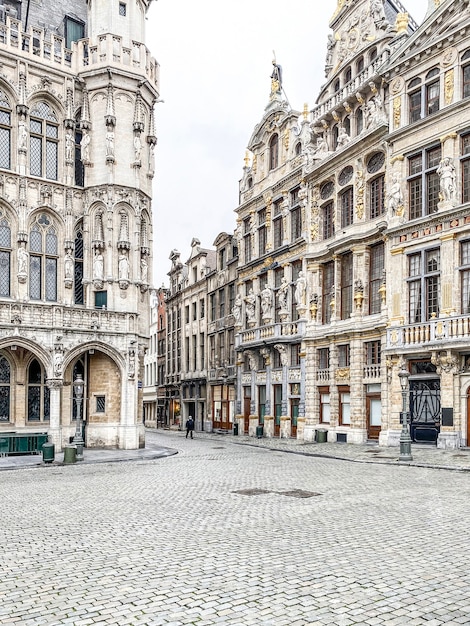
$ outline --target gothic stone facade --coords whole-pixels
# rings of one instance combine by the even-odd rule
[[[75,432],[77,413],[72,381],[80,374],[86,383],[83,406],[86,445],[127,448],[143,447],[141,364],[148,333],[148,289],[151,277],[151,187],[154,170],[155,137],[153,107],[158,97],[158,66],[145,46],[144,23],[150,1],[86,0],[57,2],[53,12],[32,2],[29,13],[21,3],[5,0],[0,10],[0,265],[0,366],[1,386],[0,431],[47,432],[59,450]]]

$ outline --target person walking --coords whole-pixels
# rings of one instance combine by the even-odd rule
[[[186,438],[188,438],[188,434],[190,434],[190,437],[192,440],[193,436],[194,424],[194,420],[192,416],[189,416],[189,417],[186,423]]]

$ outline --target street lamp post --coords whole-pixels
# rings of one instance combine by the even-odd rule
[[[81,375],[78,374],[73,383],[75,394],[75,398],[77,410],[76,419],[76,429],[73,441],[77,449],[76,458],[77,462],[83,460],[83,455],[84,441],[82,435],[82,415],[81,410],[84,388],[84,381]]]
[[[400,382],[402,397],[402,430],[400,436],[400,452],[399,461],[412,461],[413,459],[411,452],[411,439],[409,429],[408,418],[409,412],[408,414],[407,398],[409,379],[410,374],[404,364],[398,374]]]

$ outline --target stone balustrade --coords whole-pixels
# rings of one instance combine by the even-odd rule
[[[456,316],[444,318],[436,318],[425,322],[403,326],[395,326],[387,329],[387,349],[402,349],[407,348],[430,345],[438,347],[441,342],[443,348],[449,347],[449,341],[457,345],[463,341],[468,341],[470,337],[470,315],[464,316]]]

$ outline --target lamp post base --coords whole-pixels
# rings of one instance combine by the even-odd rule
[[[400,450],[399,461],[412,461],[413,459],[411,452],[411,438],[409,434],[407,429],[403,429],[400,438]]]

